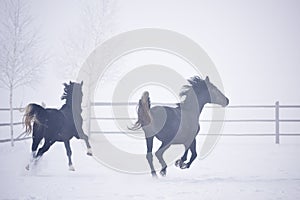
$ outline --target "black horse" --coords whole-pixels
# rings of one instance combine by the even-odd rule
[[[63,142],[65,146],[68,158],[69,163],[69,170],[75,170],[72,164],[71,155],[72,153],[69,140],[74,136],[78,139],[82,138],[85,142],[88,149],[87,155],[92,155],[91,147],[89,143],[88,137],[83,131],[82,126],[83,120],[81,116],[82,108],[81,110],[82,96],[82,83],[77,83],[69,81],[69,84],[64,83],[64,92],[61,98],[62,100],[66,100],[65,104],[58,110],[57,109],[43,108],[42,106],[35,104],[29,104],[26,108],[25,113],[23,119],[26,128],[26,132],[30,133],[32,130],[32,158],[30,159],[30,163],[25,167],[29,171],[30,165],[34,160],[36,162],[56,141]],[[44,143],[42,147],[36,152],[39,145],[42,139],[44,139]],[[33,127],[31,126],[33,121]]]
[[[188,80],[190,84],[184,86],[180,96],[186,98],[174,108],[165,106],[158,106],[150,108],[150,101],[149,94],[147,91],[143,93],[142,97],[139,102],[138,111],[138,119],[134,126],[130,129],[136,130],[142,128],[145,134],[147,146],[147,159],[151,169],[152,176],[156,177],[156,173],[153,164],[153,158],[152,154],[153,142],[154,137],[155,137],[162,142],[160,147],[155,154],[162,166],[160,173],[162,176],[166,176],[166,171],[167,165],[163,158],[163,153],[173,144],[183,144],[186,150],[183,156],[174,164],[182,169],[189,168],[192,163],[195,159],[197,155],[196,150],[196,140],[195,138],[200,129],[199,122],[199,116],[205,104],[208,103],[218,104],[224,107],[229,104],[229,99],[222,94],[219,89],[210,82],[208,77],[204,80],[197,76],[195,76]],[[184,163],[187,159],[188,150],[190,150],[192,154],[189,163]]]

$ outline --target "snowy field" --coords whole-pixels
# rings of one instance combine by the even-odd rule
[[[76,171],[68,171],[67,160],[63,143],[56,143],[42,158],[35,169],[29,172],[24,169],[28,161],[31,140],[16,142],[15,147],[11,148],[9,143],[0,144],[0,173],[1,177],[0,194],[0,199],[119,199],[181,199],[256,199],[300,199],[300,138],[282,137],[280,145],[275,145],[273,137],[227,137],[223,136],[212,153],[204,160],[196,159],[190,169],[180,170],[173,165],[169,166],[167,177],[161,177],[153,180],[149,174],[136,175],[117,172],[101,165],[93,158],[85,155],[85,149],[81,142],[76,139],[72,139],[73,161]],[[198,140],[203,139],[199,135]]]

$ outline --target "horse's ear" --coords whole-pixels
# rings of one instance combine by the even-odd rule
[[[206,82],[210,82],[209,77],[207,75],[205,79]]]
[[[83,81],[82,80],[80,84],[81,84],[82,87],[83,85]]]

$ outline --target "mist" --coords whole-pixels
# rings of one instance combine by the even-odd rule
[[[110,37],[126,31],[148,27],[162,28],[172,30],[185,35],[199,44],[207,53],[215,64],[223,81],[226,93],[230,98],[232,104],[272,104],[278,100],[284,104],[295,104],[299,102],[300,95],[297,91],[300,83],[298,76],[300,72],[298,56],[300,52],[299,25],[300,15],[298,11],[299,1],[278,1],[232,1],[228,2],[216,1],[211,2],[203,1],[194,1],[182,2],[166,1],[162,2],[158,1],[132,1],[128,2],[116,1],[115,10],[112,17],[114,29]],[[64,45],[71,35],[76,38],[76,26],[82,26],[82,13],[87,4],[93,5],[93,1],[65,1],[32,1],[32,14],[37,20],[37,26],[41,27],[44,47],[49,54],[51,58],[42,74],[42,80],[31,88],[19,88],[15,93],[14,105],[17,106],[31,102],[44,102],[48,105],[56,107],[61,104],[59,97],[62,92],[62,83],[70,80],[64,73],[64,67],[63,57],[65,49]],[[2,91],[1,108],[8,105],[6,91]],[[136,56],[137,62],[143,63]]]

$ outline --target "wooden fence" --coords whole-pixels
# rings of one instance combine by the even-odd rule
[[[213,120],[200,120],[200,122],[216,122],[233,123],[237,124],[240,123],[258,123],[256,122],[265,123],[273,123],[275,127],[275,132],[273,133],[230,133],[222,134],[222,136],[270,136],[275,137],[275,143],[278,144],[280,143],[280,136],[300,136],[300,130],[298,130],[298,133],[286,133],[280,132],[280,125],[283,123],[300,123],[300,114],[298,119],[288,119],[280,118],[280,111],[284,109],[299,109],[299,115],[300,113],[300,105],[280,105],[278,101],[273,105],[234,105],[228,106],[224,109],[269,109],[273,110],[275,114],[273,118],[265,119],[235,119]],[[101,102],[95,102],[91,104],[91,110],[94,107],[122,106],[135,106],[138,104],[135,102],[124,103],[122,102],[117,103]],[[89,124],[94,120],[135,120],[135,118],[114,117],[89,117]],[[123,134],[123,132],[113,131],[108,130],[106,131],[90,130],[89,128],[89,133],[93,133],[95,134],[99,133],[112,134]],[[152,103],[152,105],[176,106],[176,104],[164,103]],[[209,135],[204,133],[199,134],[202,135]],[[208,109],[209,108],[213,108],[211,105]]]
[[[278,144],[280,143],[280,136],[300,136],[300,130],[296,133],[288,133],[280,132],[280,125],[284,123],[300,123],[300,117],[297,119],[290,119],[280,118],[280,114],[281,110],[286,109],[299,109],[300,114],[300,105],[280,105],[278,101],[273,105],[232,105],[225,108],[228,109],[269,109],[273,110],[275,114],[272,118],[266,119],[235,119],[213,120],[199,120],[205,123],[209,122],[213,122],[236,123],[234,124],[243,123],[258,123],[256,122],[265,123],[273,123],[275,127],[275,133],[250,133],[246,134],[236,133],[230,133],[222,134],[222,136],[270,136],[275,137],[275,143]],[[136,102],[122,103],[123,102],[118,103],[100,102],[93,102],[90,107],[93,109],[93,107],[97,107],[120,106],[137,106]],[[94,120],[134,120],[135,118],[110,117],[91,117],[91,115],[87,120],[90,125]],[[108,131],[89,130],[89,134],[97,134],[101,133],[104,134],[123,134],[123,132],[114,131],[106,130]],[[14,139],[17,141],[20,140],[28,139],[31,137],[25,136],[24,132]],[[156,105],[175,106],[175,104],[157,103],[152,103],[152,105]],[[6,126],[10,126],[10,123],[0,123],[0,127]],[[14,122],[13,125],[18,126],[22,124],[22,122]],[[9,109],[5,108],[0,108],[0,111],[9,111]],[[0,142],[5,142],[10,141],[10,139],[2,139]],[[20,108],[14,108],[14,110],[20,110]],[[206,135],[208,134],[202,133],[200,135]],[[211,106],[206,108],[212,108]]]
[[[18,136],[13,139],[15,141],[19,141],[24,140],[32,138],[30,137],[24,132],[21,133],[18,133]],[[5,123],[0,123],[0,127],[10,127],[11,125],[11,123],[7,122],[3,122]],[[0,108],[0,112],[4,112],[4,113],[6,112],[9,117],[9,113],[10,109],[8,108]],[[7,139],[0,139],[0,143],[5,142],[10,142],[11,140],[11,138]],[[20,122],[15,122],[14,121],[13,126],[20,126],[24,123]],[[23,111],[23,108],[13,108],[14,111],[21,111],[19,112]],[[10,118],[8,117],[7,117],[8,119]],[[0,133],[0,134],[4,134],[2,133]]]

